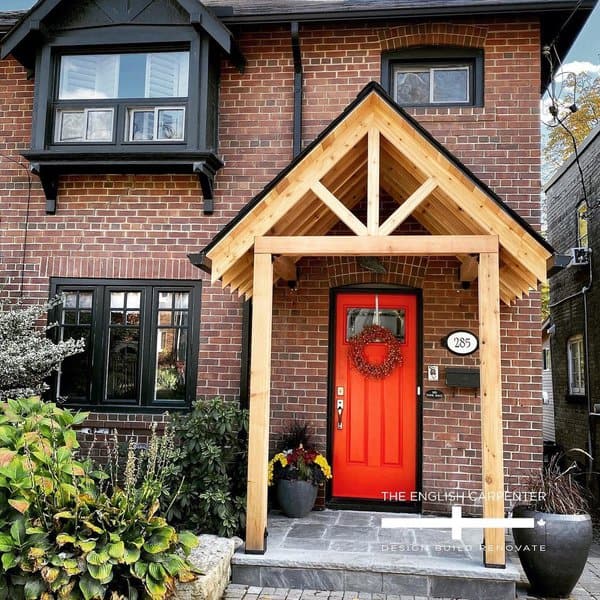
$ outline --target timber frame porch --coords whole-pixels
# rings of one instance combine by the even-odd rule
[[[222,231],[201,254],[189,256],[194,264],[212,273],[212,279],[253,300],[252,330],[262,335],[253,336],[251,346],[249,452],[246,553],[264,553],[267,522],[267,475],[270,409],[273,285],[279,279],[296,280],[296,262],[306,256],[454,256],[461,262],[460,281],[472,283],[477,279],[480,347],[483,517],[504,518],[504,494],[500,314],[500,301],[509,305],[543,282],[552,250],[545,240],[392,101],[378,84],[370,83],[354,102]],[[504,528],[485,529],[485,566],[505,567]],[[430,235],[399,235],[396,230],[410,217],[414,217]],[[380,189],[400,204],[382,224],[380,217]],[[351,210],[366,199],[366,223]],[[340,222],[354,235],[327,235]]]

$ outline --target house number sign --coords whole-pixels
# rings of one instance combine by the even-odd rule
[[[471,354],[477,350],[479,345],[478,338],[471,332],[464,330],[459,330],[451,332],[447,337],[445,344],[449,351],[454,354],[463,356]]]

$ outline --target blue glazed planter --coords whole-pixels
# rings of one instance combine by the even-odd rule
[[[277,484],[277,496],[280,508],[286,516],[293,518],[300,518],[309,514],[315,503],[318,487],[310,482],[297,480],[286,480],[280,479]]]

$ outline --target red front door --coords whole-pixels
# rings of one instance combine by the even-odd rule
[[[353,293],[338,293],[336,297],[333,395],[333,468],[332,493],[333,497],[385,500],[410,500],[411,492],[416,491],[417,450],[417,299],[414,295],[384,292],[374,293]],[[401,344],[403,361],[385,378],[377,379],[363,375],[353,364],[349,356],[349,339],[373,322],[377,313],[380,325],[392,331]],[[365,356],[370,363],[382,363],[388,350],[386,344],[377,342],[365,346]],[[338,408],[343,408],[340,419]]]

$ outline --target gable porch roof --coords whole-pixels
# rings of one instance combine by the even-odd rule
[[[554,251],[549,243],[418,123],[392,100],[378,83],[370,82],[357,97],[317,138],[226,225],[201,252],[190,256],[192,263],[212,273],[212,281],[221,280],[223,285],[249,298],[252,294],[252,268],[255,237],[264,236],[326,236],[340,220],[358,237],[390,236],[409,216],[413,216],[431,235],[455,236],[474,235],[497,235],[500,243],[500,282],[502,299],[506,304],[527,294],[546,278],[546,263]],[[384,224],[379,221],[379,210],[370,199],[376,193],[378,204],[380,188],[400,205]],[[352,212],[352,208],[369,196],[369,214],[366,226]],[[377,145],[376,165],[372,164],[372,143]],[[458,255],[461,262],[467,265],[472,259],[467,255]],[[291,259],[296,263],[302,256]]]

